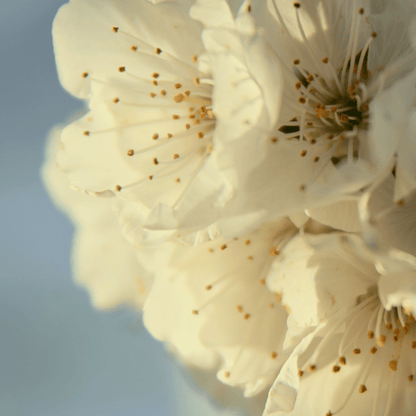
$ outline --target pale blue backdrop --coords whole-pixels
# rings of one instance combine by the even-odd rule
[[[52,19],[63,0],[2,0],[0,4],[0,124],[1,131],[0,172],[1,184],[0,213],[0,416],[175,416],[211,416],[225,413],[216,410],[203,395],[197,392],[186,383],[178,367],[165,353],[162,345],[152,339],[142,326],[139,318],[128,312],[103,313],[92,310],[87,294],[71,282],[69,259],[72,229],[65,217],[52,206],[42,186],[39,176],[39,169],[42,162],[44,141],[51,126],[65,121],[70,114],[80,108],[80,104],[61,89],[55,71],[51,37]],[[235,410],[226,415],[238,415]]]

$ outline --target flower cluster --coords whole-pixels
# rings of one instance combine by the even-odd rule
[[[59,78],[65,90],[88,104],[82,116],[52,134],[43,173],[50,194],[75,223],[74,275],[90,291],[94,306],[104,309],[127,303],[143,311],[144,324],[153,336],[162,341],[184,364],[204,372],[215,371],[220,382],[243,389],[246,398],[268,392],[263,416],[402,416],[415,414],[416,386],[416,5],[413,0],[303,0],[294,3],[284,0],[244,0],[235,14],[226,0],[72,0],[58,11],[52,31]]]

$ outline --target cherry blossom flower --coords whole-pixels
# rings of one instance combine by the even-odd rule
[[[416,331],[414,315],[416,311],[415,283],[416,279],[416,268],[409,269],[404,273],[393,273],[381,277],[372,263],[358,257],[352,247],[359,245],[359,237],[340,233],[305,237],[295,237],[282,251],[281,262],[268,274],[267,283],[271,290],[281,290],[282,300],[288,304],[293,314],[288,321],[289,342],[299,341],[283,367],[270,391],[264,415],[311,415],[344,416],[353,414],[367,416],[381,416],[393,414],[411,414],[416,393],[414,381],[416,374],[416,364],[413,357],[416,346]],[[288,277],[291,269],[297,271],[296,284],[290,284]]]
[[[44,170],[44,179],[56,203],[70,216],[76,227],[74,258],[76,279],[88,288],[96,307],[109,308],[125,302],[144,310],[144,326],[190,368],[213,375],[226,384],[243,388],[246,397],[259,395],[271,387],[263,416],[350,416],[383,416],[412,413],[415,398],[416,300],[416,178],[414,161],[416,154],[416,7],[413,1],[361,0],[244,1],[235,16],[226,0],[167,1],[161,0],[73,0],[61,8],[54,22],[53,35],[59,77],[66,91],[88,103],[88,113],[63,129],[59,151],[55,134]],[[57,167],[51,161],[57,152]]]
[[[277,297],[267,289],[265,279],[270,266],[279,256],[279,252],[288,240],[296,233],[297,229],[289,219],[263,225],[264,227],[228,241],[222,238],[193,247],[177,245],[170,251],[164,267],[157,269],[154,284],[144,307],[144,324],[153,336],[166,343],[186,364],[207,369],[218,369],[217,377],[226,384],[244,387],[246,396],[253,396],[271,385],[284,359],[282,348],[286,327],[287,312]]]
[[[179,227],[194,230],[210,225],[216,218],[204,218],[203,206],[215,203],[221,206],[230,198],[230,190],[215,166],[211,157],[215,118],[212,108],[212,80],[202,55],[204,50],[200,40],[200,25],[189,18],[186,11],[191,2],[151,4],[148,0],[121,2],[114,0],[73,0],[61,8],[54,21],[53,34],[55,52],[59,76],[62,84],[70,93],[81,99],[87,99],[90,111],[83,117],[66,127],[61,136],[62,146],[57,159],[60,169],[66,172],[73,187],[101,197],[119,197],[118,210],[124,221],[133,220],[133,228],[142,223],[142,232],[135,235],[137,243],[169,236]],[[194,224],[179,225],[182,218],[193,218]],[[178,218],[174,212],[180,206],[183,217]],[[149,237],[153,228],[161,231]],[[193,211],[200,211],[197,218]],[[133,216],[129,210],[136,210]]]
[[[222,76],[222,68],[233,59],[241,64],[237,73],[247,75],[228,83],[228,87],[214,92],[217,98],[213,105],[219,129],[235,129],[237,117],[221,117],[222,112],[214,108],[224,102],[237,102],[241,87],[239,81],[244,81],[243,85],[257,84],[258,88],[271,93],[257,96],[267,110],[262,116],[247,105],[235,113],[242,115],[238,121],[244,126],[246,134],[222,138],[223,147],[216,156],[225,175],[238,184],[239,193],[244,194],[248,209],[265,209],[278,214],[290,214],[305,209],[308,215],[335,228],[350,231],[361,231],[357,210],[357,203],[362,189],[380,178],[388,168],[392,171],[397,148],[410,149],[413,138],[399,146],[400,130],[393,127],[400,125],[400,120],[408,120],[415,94],[414,70],[416,57],[409,28],[415,13],[414,2],[336,1],[268,2],[270,11],[275,18],[274,26],[265,25],[264,32],[271,47],[263,46],[263,54],[250,55],[254,47],[246,34],[255,31],[254,20],[261,27],[264,13],[261,5],[244,3],[236,20],[239,36],[238,42],[231,36],[229,28],[219,27],[210,13],[204,13],[204,7],[209,10],[210,2],[199,0],[192,14],[207,26],[202,37],[210,58],[214,81]],[[393,91],[400,107],[389,112],[397,114],[394,125],[386,128],[392,117],[386,116],[388,91]],[[405,149],[401,156],[403,169],[411,172],[410,157]],[[399,96],[406,87],[410,91],[403,100]],[[225,1],[217,0],[221,7],[225,7]],[[397,49],[397,39],[401,40]]]

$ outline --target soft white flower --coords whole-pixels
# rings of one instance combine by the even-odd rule
[[[281,220],[229,241],[222,238],[191,247],[177,245],[169,254],[166,266],[157,270],[153,287],[144,307],[144,323],[152,335],[158,339],[166,342],[185,363],[201,368],[212,369],[219,367],[217,377],[225,383],[244,387],[246,396],[254,395],[271,385],[284,358],[281,354],[286,327],[287,315],[278,298],[265,287],[265,278],[270,266],[278,257],[279,252],[289,238],[298,231],[290,220]]]
[[[71,190],[66,175],[59,170],[54,161],[59,145],[59,137],[63,127],[56,127],[51,132],[46,148],[46,156],[42,171],[43,181],[52,199],[59,208],[68,215],[75,227],[75,232],[72,256],[73,275],[75,280],[89,291],[93,305],[97,308],[106,309],[125,304],[141,308],[149,292],[152,280],[152,252],[142,249],[139,254],[122,236],[116,216],[112,208],[111,200],[107,199],[102,200]]]
[[[265,26],[265,33],[273,50],[263,45],[263,52],[255,42],[247,42],[246,33],[251,33],[254,24],[248,15],[262,5],[244,3],[236,22],[240,37],[238,41],[226,33],[229,29],[217,27],[210,15],[201,13],[200,19],[208,26],[203,35],[204,44],[210,57],[214,81],[222,76],[222,68],[234,61],[235,72],[240,75],[244,86],[254,84],[259,89],[271,92],[253,98],[270,110],[262,114],[246,105],[239,122],[245,126],[246,133],[237,138],[221,137],[223,145],[217,159],[227,178],[232,178],[246,198],[248,209],[267,209],[275,213],[288,214],[305,209],[309,216],[336,228],[351,231],[360,231],[356,204],[362,188],[370,184],[394,165],[394,154],[399,145],[401,129],[384,128],[392,120],[383,113],[386,106],[377,104],[385,91],[397,86],[396,98],[407,87],[407,95],[399,105],[407,110],[414,100],[415,83],[410,75],[416,64],[416,54],[411,44],[410,23],[415,16],[415,7],[412,1],[391,2],[365,1],[314,1],[288,2],[269,0],[269,9],[276,19],[274,27]],[[241,87],[236,76],[233,81],[217,91],[214,87],[215,105],[222,102],[237,102]],[[409,157],[400,165],[408,171],[413,169]],[[227,124],[227,118],[221,119],[221,112],[216,110],[218,125]],[[236,117],[229,117],[228,129],[235,129]],[[257,13],[257,24],[262,25],[263,14]],[[413,135],[405,149],[415,142]],[[211,4],[200,0],[196,5],[201,8],[204,3]],[[327,205],[324,210],[315,207]],[[402,118],[409,117],[402,112]]]
[[[322,236],[313,236],[303,240],[299,237],[294,238],[282,252],[282,265],[269,274],[267,283],[271,290],[282,287],[282,300],[287,303],[293,312],[288,321],[288,333],[295,333],[300,341],[283,367],[270,392],[264,415],[274,415],[346,416],[353,414],[360,416],[413,415],[416,392],[416,363],[414,359],[416,344],[416,329],[414,317],[416,310],[416,269],[381,277],[371,263],[357,257],[349,246],[356,247],[359,241],[357,236],[336,233]],[[295,256],[301,259],[295,282],[292,286],[287,278],[282,282],[283,273],[287,272]],[[304,292],[308,290],[309,299],[298,291],[300,286]]]
[[[205,0],[174,2],[159,0],[71,0],[56,16],[53,33],[58,72],[63,86],[76,97],[88,100],[89,112],[63,130],[57,164],[66,176],[48,159],[43,174],[52,194],[77,226],[74,263],[78,280],[89,288],[96,306],[105,308],[126,302],[144,308],[145,327],[188,366],[215,374],[223,383],[244,388],[244,395],[253,397],[271,386],[264,416],[350,416],[411,415],[416,394],[416,363],[412,362],[416,343],[415,157],[416,129],[416,46],[415,3],[410,0],[322,0],[243,2],[235,18],[226,0]],[[271,27],[263,13],[266,6],[274,19]],[[144,244],[162,242],[157,248],[143,248]],[[80,193],[67,189],[68,183]]]
[[[53,35],[55,52],[59,76],[63,86],[76,97],[89,100],[89,113],[64,129],[61,139],[63,145],[57,159],[59,167],[67,173],[72,187],[103,197],[120,197],[117,210],[130,228],[135,228],[136,233],[126,235],[137,243],[167,238],[179,228],[185,229],[184,235],[205,227],[216,221],[217,211],[207,214],[204,207],[222,207],[231,195],[229,187],[215,167],[211,156],[215,117],[212,111],[212,81],[202,55],[204,51],[200,38],[200,25],[189,18],[187,12],[190,2],[152,4],[148,1],[87,0],[73,0],[59,10],[54,22]],[[142,231],[137,233],[138,223]]]

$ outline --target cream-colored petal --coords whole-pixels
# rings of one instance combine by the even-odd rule
[[[227,0],[197,0],[191,8],[190,11],[190,15],[194,20],[199,21],[206,27],[223,27],[234,28],[234,18],[228,4]]]
[[[251,0],[244,0],[241,4],[235,22],[235,27],[238,32],[243,35],[251,37],[255,35],[257,29],[255,20],[251,14],[252,8]]]
[[[117,219],[112,206],[112,198],[104,199],[86,195],[70,189],[67,176],[59,170],[54,162],[59,145],[59,137],[63,127],[58,127],[52,132],[47,144],[46,150],[47,154],[42,170],[43,181],[52,199],[59,208],[69,216],[75,227],[75,232],[72,256],[72,264],[74,279],[89,291],[93,305],[98,308],[108,309],[123,304],[129,304],[140,308],[146,298],[151,285],[152,275],[145,262],[139,261],[136,251],[122,236]],[[145,253],[149,256],[150,252]]]
[[[412,146],[406,143],[412,136],[412,132],[408,130],[409,119],[411,112],[414,99],[414,95],[408,91],[415,91],[416,77],[416,71],[396,83],[393,86],[377,95],[371,104],[372,116],[372,122],[369,133],[369,141],[370,153],[373,159],[374,163],[382,169],[386,167],[392,161],[395,154],[400,148],[404,151],[413,151]],[[404,158],[404,165],[409,169],[413,169],[405,162],[406,156],[398,154],[398,157]],[[394,196],[396,201],[404,196],[403,191]],[[410,137],[406,136],[410,133]]]
[[[269,392],[268,400],[267,400],[263,416],[277,415],[290,413],[293,409],[297,400],[298,391],[300,386],[298,361],[300,355],[304,353],[308,348],[316,335],[322,329],[319,328],[304,336],[304,337],[294,349],[290,356],[286,361],[279,373]]]
[[[416,17],[416,8],[413,1],[390,2],[383,0],[370,0],[370,23],[372,32],[377,33],[369,53],[369,65],[372,71],[376,72],[383,71],[387,68],[384,81],[387,84],[391,83],[388,66],[393,65],[402,58],[410,53],[412,48],[409,30],[411,21]],[[411,62],[407,62],[408,69],[414,67]]]
[[[385,309],[390,310],[394,307],[401,307],[408,314],[416,315],[416,268],[408,268],[410,269],[406,272],[384,276],[381,277],[378,288],[379,292],[379,295]]]
[[[106,192],[110,194],[116,191],[116,186],[120,183],[129,183],[134,181],[136,172],[123,162],[117,144],[117,133],[113,131],[114,127],[111,114],[103,104],[93,113],[88,113],[80,119],[65,127],[61,136],[61,145],[57,157],[59,169],[68,174],[69,182],[74,187],[98,194]],[[102,130],[111,130],[103,134],[90,134]]]
[[[214,90],[214,112],[219,120],[226,121],[224,128],[231,126],[223,136],[223,140],[231,140],[240,135],[251,126],[257,123],[262,111],[264,111],[269,128],[273,125],[278,115],[281,100],[280,95],[283,88],[281,75],[277,58],[266,42],[263,36],[257,32],[254,21],[250,14],[251,6],[247,1],[241,7],[236,20],[236,26],[224,25],[209,25],[203,34],[203,40],[212,64],[213,77],[216,82]]]
[[[204,31],[203,38],[205,46],[210,53],[210,57],[213,77],[215,81],[215,87],[213,91],[213,110],[220,123],[222,120],[221,132],[217,131],[216,140],[232,140],[240,136],[250,129],[250,125],[257,123],[262,114],[264,103],[259,85],[249,72],[246,63],[246,53],[241,43],[240,35],[235,30],[220,29],[208,29]]]
[[[153,336],[161,341],[166,342],[168,347],[184,361],[187,365],[196,366],[203,369],[215,369],[219,363],[219,358],[215,350],[208,348],[202,343],[196,335],[201,331],[201,325],[205,320],[203,316],[200,320],[196,320],[191,311],[197,307],[196,302],[183,279],[176,278],[166,279],[161,276],[155,278],[154,284],[146,302],[144,308],[144,323],[146,327]]]
[[[334,194],[339,187],[339,182],[336,181],[336,186],[330,186],[330,181],[340,177],[330,161],[333,151],[322,146],[294,141],[289,143],[270,136],[262,138],[265,142],[259,150],[255,149],[254,134],[247,136],[237,144],[228,145],[226,151],[230,154],[230,163],[223,167],[225,174],[235,178],[234,171],[241,166],[238,179],[252,206],[259,208],[267,208],[278,214],[290,214],[306,208],[337,200],[340,196]],[[239,155],[238,165],[234,168],[231,162],[235,160],[234,154]],[[266,150],[264,159],[260,162],[259,154],[263,149],[263,145]],[[253,148],[251,152],[242,153],[242,149],[249,149]]]
[[[416,217],[415,213],[416,205],[416,194],[413,193],[404,198],[397,203],[393,202],[396,180],[391,174],[387,179],[382,182],[367,196],[368,200],[364,198],[362,208],[364,221],[363,226],[365,231],[364,236],[368,244],[374,248],[380,250],[379,255],[384,256],[388,253],[383,250],[393,249],[402,251],[416,257],[416,237],[414,231],[416,227]]]
[[[114,88],[99,88],[90,105],[92,111],[83,118],[67,127],[62,136],[63,147],[58,156],[58,162],[61,169],[68,173],[72,185],[93,192],[117,192],[121,197],[135,202],[139,201],[150,207],[159,202],[174,205],[200,171],[211,150],[211,135],[214,125],[212,119],[191,127],[192,119],[189,119],[188,104],[175,103],[174,99],[170,96],[171,103],[164,103],[168,96],[153,97],[139,92],[121,92]],[[113,97],[117,97],[115,103]]]
[[[308,0],[299,2],[300,8],[296,8],[293,2],[281,2],[274,0],[268,0],[268,7],[275,20],[280,36],[274,39],[273,47],[285,62],[290,63],[296,59],[300,59],[309,72],[316,72],[320,65],[321,60],[327,56],[337,69],[341,64],[347,50],[349,39],[345,34],[350,32],[353,24],[353,14],[358,12],[359,8],[363,7],[366,12],[360,27],[358,41],[358,50],[362,49],[371,32],[368,25],[365,21],[365,17],[368,17],[368,1],[358,1],[353,5],[349,2],[325,0],[319,1]],[[308,45],[303,39],[302,33],[297,20],[297,13],[299,13],[299,19],[304,34],[308,40]]]
[[[88,98],[93,82],[114,82],[118,77],[118,68],[123,66],[128,69],[134,67],[141,73],[149,75],[160,68],[172,68],[172,63],[168,56],[159,58],[155,50],[156,47],[182,61],[191,64],[192,54],[199,54],[202,50],[199,35],[199,25],[188,18],[186,5],[166,3],[155,5],[147,1],[126,1],[121,3],[115,0],[73,0],[62,7],[55,18],[53,29],[54,49],[61,83],[73,94],[81,98]],[[131,49],[132,45],[139,47],[135,54]],[[82,77],[84,73],[88,74],[87,78]]]
[[[348,232],[361,232],[361,226],[358,213],[357,202],[356,200],[346,200],[341,202],[336,202],[322,207],[309,209],[305,211],[312,219],[336,229]]]
[[[359,295],[365,294],[368,288],[376,283],[378,279],[378,274],[373,267],[357,258],[344,239],[345,234],[341,233],[332,234],[295,236],[287,245],[273,263],[267,276],[267,284],[270,290],[278,294],[282,303],[290,313],[292,323],[298,327],[305,329],[309,327],[316,326],[338,311],[346,311],[355,305],[356,300]],[[354,235],[349,237],[359,239]]]
[[[408,196],[408,195],[416,190],[416,170],[414,162],[416,154],[416,109],[413,108],[409,115],[406,134],[402,138],[398,147],[398,154],[396,170],[396,178],[394,200],[397,201]]]

